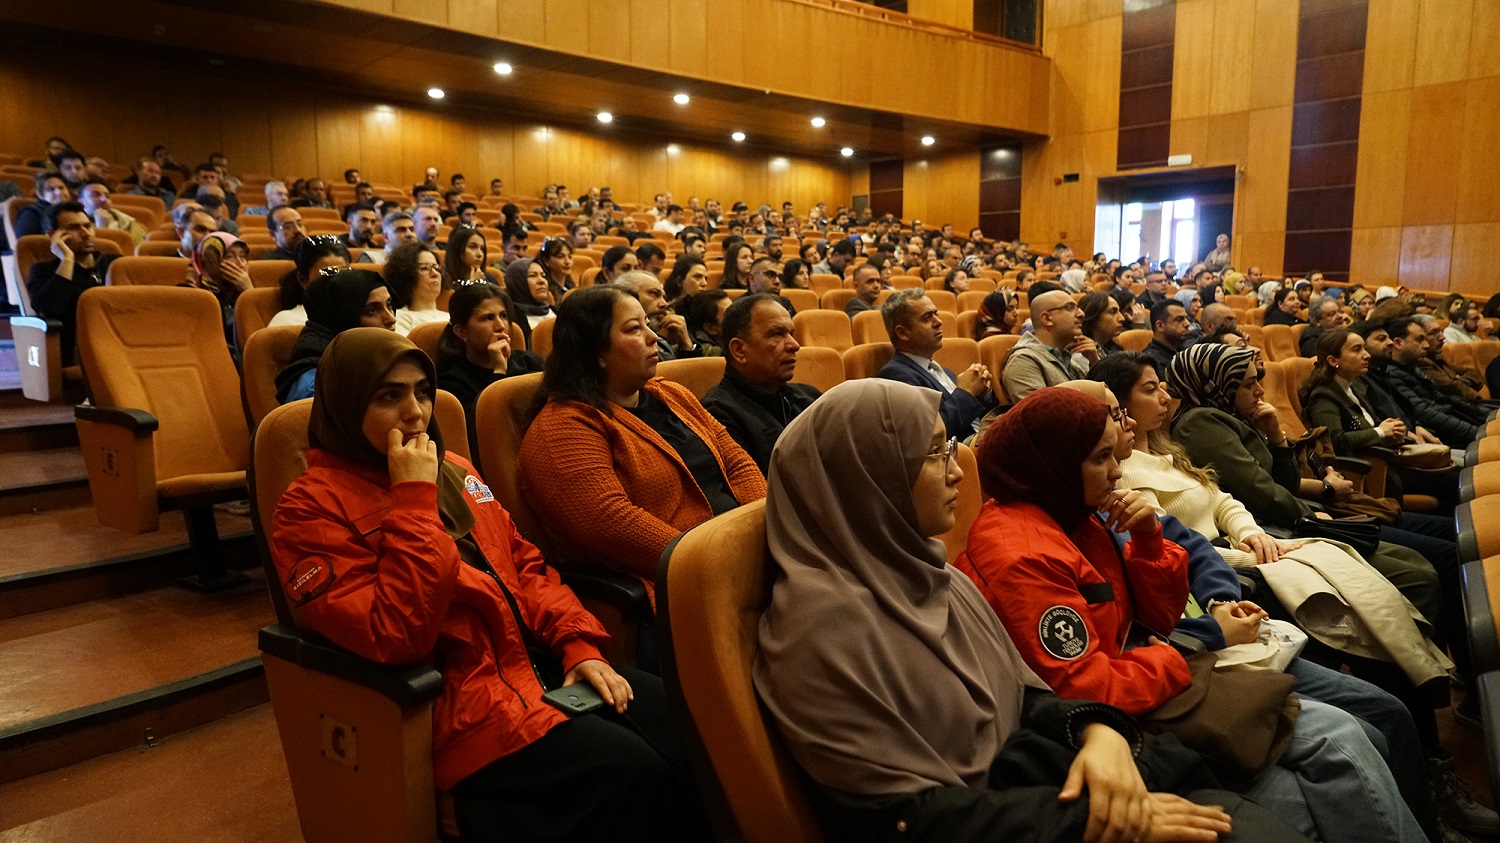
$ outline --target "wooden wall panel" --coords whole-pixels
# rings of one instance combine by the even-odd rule
[[[1412,93],[1411,119],[1406,176],[1404,224],[1409,225],[1430,225],[1454,220],[1458,182],[1458,169],[1464,126],[1466,84],[1459,82],[1415,88]]]
[[[1467,86],[1464,120],[1460,134],[1460,152],[1458,174],[1456,222],[1500,221],[1500,200],[1496,196],[1496,176],[1495,151],[1500,148],[1500,75],[1470,81]]]
[[[1471,20],[1474,6],[1493,3],[1493,0],[1483,0],[1478,5],[1472,0],[1419,0],[1419,17],[1413,83],[1419,86],[1463,80],[1467,75]],[[1492,29],[1486,36],[1492,39],[1497,35]]]
[[[1500,222],[1457,224],[1454,231],[1448,290],[1486,297],[1497,292],[1493,268],[1495,243],[1500,242]]]
[[[1399,279],[1401,283],[1413,288],[1425,290],[1444,290],[1448,288],[1455,226],[1451,225],[1409,226],[1403,229],[1399,269]]]
[[[979,151],[971,151],[906,161],[903,176],[903,207],[906,218],[920,218],[931,227],[951,222],[958,230],[965,230],[978,224],[980,167]]]

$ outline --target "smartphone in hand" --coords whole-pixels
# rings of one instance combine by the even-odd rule
[[[593,687],[585,682],[579,682],[546,692],[542,695],[542,699],[572,717],[588,713],[604,706],[604,700]]]

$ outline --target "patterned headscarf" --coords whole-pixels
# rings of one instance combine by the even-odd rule
[[[215,292],[220,289],[218,275],[220,265],[231,247],[237,244],[243,246],[244,242],[230,233],[215,231],[204,237],[189,258],[196,286]]]
[[[1239,348],[1211,342],[1200,342],[1174,355],[1163,376],[1169,393],[1181,401],[1179,412],[1196,407],[1207,407],[1236,415],[1235,394],[1243,382],[1248,369],[1256,359],[1255,351],[1248,348]]]

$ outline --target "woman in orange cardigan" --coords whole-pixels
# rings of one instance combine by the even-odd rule
[[[654,603],[653,583],[659,557],[671,539],[715,515],[766,496],[766,484],[755,463],[685,387],[656,377],[657,338],[638,299],[616,287],[607,285],[578,289],[559,306],[553,346],[533,408],[538,411],[525,436],[520,453],[521,483],[556,550],[565,558],[601,564],[642,579]]]

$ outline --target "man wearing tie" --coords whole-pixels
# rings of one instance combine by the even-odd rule
[[[880,377],[939,391],[942,395],[940,413],[949,436],[963,440],[973,435],[977,423],[996,403],[990,384],[990,372],[978,362],[957,375],[932,359],[943,344],[942,322],[936,307],[920,287],[894,292],[881,307],[881,314],[895,352],[891,360],[877,373]]]

